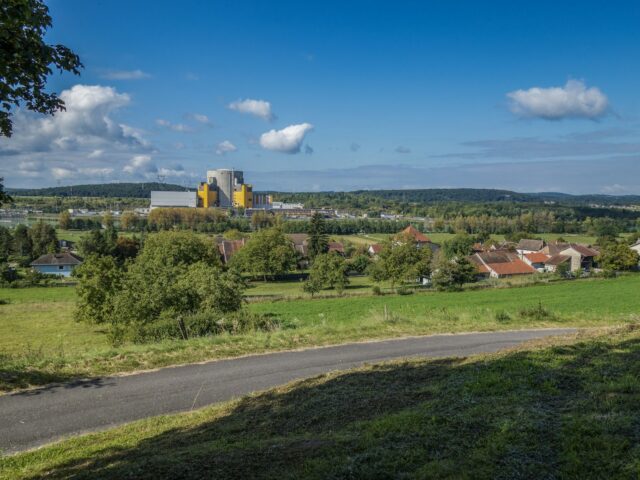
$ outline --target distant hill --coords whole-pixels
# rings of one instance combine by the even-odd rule
[[[498,189],[453,188],[440,188],[436,189],[392,190],[360,190],[345,192],[277,192],[271,191],[255,193],[272,193],[277,200],[291,202],[300,202],[310,205],[356,205],[362,201],[375,200],[379,202],[389,201],[411,203],[459,202],[466,203],[506,202],[533,203],[555,202],[567,205],[617,205],[640,204],[640,195],[625,195],[621,196],[593,194],[583,195],[574,195],[556,192],[524,193]],[[5,189],[10,195],[23,196],[102,197],[141,198],[149,198],[151,190],[174,191],[185,191],[189,189],[179,185],[152,182],[150,183],[116,183],[81,185],[35,189]]]
[[[375,199],[387,201],[414,203],[455,202],[465,203],[516,202],[536,203],[553,202],[575,205],[588,205],[592,204],[607,205],[624,205],[640,203],[640,195],[625,195],[621,196],[590,194],[586,195],[575,195],[553,192],[531,193],[521,193],[512,191],[495,189],[451,188],[447,189],[380,190],[360,190],[348,192],[323,192],[303,193],[267,192],[274,195],[278,200],[305,203],[309,201],[315,204],[332,204],[355,199]]]
[[[152,190],[159,191],[185,191],[189,189],[179,185],[154,182],[148,183],[118,183],[96,184],[66,186],[42,188],[38,189],[5,189],[9,195],[22,196],[50,196],[73,197],[102,197],[111,198],[115,197],[124,198],[150,198],[150,193]]]

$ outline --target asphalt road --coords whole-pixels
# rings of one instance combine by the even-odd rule
[[[532,339],[575,332],[574,328],[428,336],[335,346],[252,356],[169,368],[133,375],[100,378],[53,385],[0,397],[0,452],[7,454],[36,447],[73,434],[105,429],[128,422],[157,415],[189,410],[283,384],[290,381],[336,370],[347,369],[364,364],[405,357],[425,356],[434,357],[465,356],[473,354],[494,352]]]

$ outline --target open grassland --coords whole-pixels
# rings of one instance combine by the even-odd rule
[[[446,479],[577,478],[586,480],[608,478],[637,478],[640,473],[640,330],[629,327],[601,334],[589,333],[553,340],[549,339],[503,353],[459,359],[415,360],[385,363],[347,371],[331,373],[192,412],[148,419],[103,432],[69,439],[47,447],[0,459],[0,479],[68,478],[87,479],[172,479],[227,478],[231,479],[422,478]]]
[[[640,275],[629,275],[615,279],[579,280],[516,288],[499,288],[446,293],[442,292],[417,293],[412,295],[359,296],[319,299],[264,301],[248,304],[249,310],[277,318],[282,325],[274,331],[167,341],[148,344],[111,347],[102,328],[78,323],[73,320],[74,296],[71,287],[0,290],[0,299],[9,300],[8,304],[0,305],[0,392],[79,377],[110,374],[255,353],[356,341],[436,333],[572,326],[582,327],[626,324],[638,321],[640,312]]]
[[[561,238],[568,242],[574,243],[593,244],[596,240],[595,236],[576,234],[568,234],[547,233],[543,234],[532,234],[531,238],[542,238],[547,241],[554,241]],[[357,235],[335,235],[331,237],[337,240],[347,240],[357,245],[369,245],[375,243],[380,243],[390,236],[386,234],[359,234]],[[441,233],[433,232],[425,234],[435,243],[440,243],[452,239],[456,235],[451,233]],[[504,235],[492,235],[491,238],[497,241],[504,241]]]

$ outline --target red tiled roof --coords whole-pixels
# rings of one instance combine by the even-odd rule
[[[552,256],[548,259],[545,261],[545,265],[559,265],[567,261],[571,258],[570,256],[566,255],[557,254]]]
[[[431,241],[428,237],[420,232],[414,227],[410,225],[403,230],[402,230],[401,234],[405,235],[409,235],[415,239],[415,241],[423,243],[430,243]]]
[[[591,248],[584,245],[578,244],[573,244],[573,243],[569,245],[567,249],[570,248],[574,249],[576,251],[581,255],[585,257],[591,257],[599,255],[599,252]]]
[[[519,259],[515,259],[514,261],[508,262],[488,264],[489,268],[499,275],[510,275],[527,274],[536,273],[536,269],[535,269],[523,261]]]
[[[549,257],[549,256],[543,253],[539,252],[533,252],[535,253],[526,254],[525,257],[530,261],[533,263],[544,263]]]

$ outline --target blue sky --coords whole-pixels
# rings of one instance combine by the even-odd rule
[[[636,2],[266,2],[160,1],[148,2],[49,0],[54,26],[47,41],[71,46],[86,65],[81,77],[53,75],[49,85],[67,100],[68,111],[48,120],[25,112],[17,112],[14,138],[0,140],[0,174],[8,187],[50,185],[110,181],[147,181],[157,179],[194,186],[210,168],[232,167],[245,170],[245,178],[259,190],[348,190],[364,188],[474,187],[581,193],[640,193],[640,125],[638,92],[640,83],[640,5]]]

